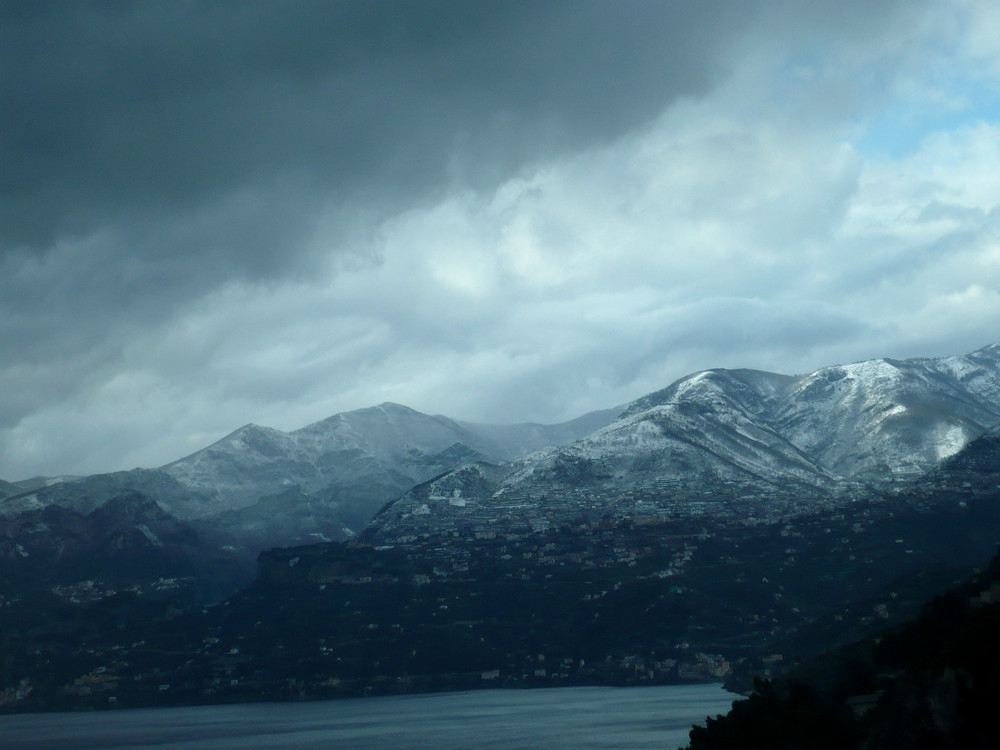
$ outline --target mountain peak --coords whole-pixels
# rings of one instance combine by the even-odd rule
[[[394,402],[385,401],[379,404],[375,408],[385,411],[390,411],[418,414],[421,413],[405,405]]]
[[[991,343],[971,353],[972,356],[988,356],[994,358],[1000,358],[1000,343]]]
[[[681,378],[666,388],[647,395],[629,404],[621,414],[622,419],[662,405],[718,397],[737,399],[746,407],[757,411],[762,403],[780,395],[796,382],[796,377],[752,369],[713,368],[696,372]]]
[[[922,475],[990,428],[1000,425],[1000,369],[993,364],[1000,347],[994,346],[977,356],[898,360],[880,358],[829,367],[798,377],[752,370],[715,368],[693,373],[631,403],[616,421],[571,444],[534,453],[479,477],[461,470],[436,478],[422,491],[413,490],[379,516],[376,532],[388,537],[483,529],[498,520],[532,529],[594,519],[710,513],[717,516],[745,514],[759,519],[824,506],[859,483],[880,485]]]
[[[296,430],[292,434],[302,434],[321,433],[331,428],[336,428],[342,425],[351,425],[359,421],[364,421],[372,419],[380,420],[386,418],[400,417],[414,419],[435,419],[428,415],[424,414],[404,405],[392,402],[383,402],[379,404],[337,413],[328,417],[312,423]]]

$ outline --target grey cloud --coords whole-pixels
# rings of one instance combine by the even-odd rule
[[[545,357],[536,349],[508,351],[496,360],[492,371],[483,371],[475,383],[462,382],[446,395],[451,408],[475,409],[475,418],[487,421],[509,421],[510,403],[539,419],[553,421],[570,418],[598,405],[607,407],[663,387],[678,377],[706,367],[755,367],[795,373],[838,361],[839,346],[869,332],[867,323],[823,306],[812,310],[802,303],[784,304],[742,299],[716,299],[679,309],[666,310],[643,326],[623,316],[615,333],[595,337],[584,325],[560,331],[559,344]],[[587,399],[582,407],[572,400],[585,394]]]
[[[654,391],[656,379],[663,380],[663,371],[671,371],[677,376],[706,367],[748,367],[784,369],[804,356],[815,358],[818,353],[831,350],[843,341],[854,339],[866,332],[867,323],[828,305],[794,300],[786,302],[759,299],[717,298],[662,311],[659,324],[642,339],[631,339],[629,347],[624,347],[616,370],[617,382],[624,384],[645,380]],[[688,364],[678,369],[681,362]]]
[[[240,186],[265,184],[295,174],[340,197],[367,190],[381,200],[438,186],[456,176],[445,169],[452,149],[465,147],[464,178],[474,181],[501,176],[526,159],[613,135],[656,113],[670,98],[703,92],[722,58],[720,46],[747,13],[738,4],[629,3],[304,2],[140,3],[5,3],[0,45],[3,151],[0,217],[3,246],[45,247],[63,233],[80,233],[124,214],[168,207],[182,213]]]
[[[148,269],[156,279],[135,278],[129,288],[184,300],[230,278],[266,279],[310,269],[315,248],[302,241],[321,206],[363,207],[375,220],[457,184],[484,188],[529,162],[613,137],[652,117],[678,96],[699,96],[736,61],[730,49],[750,25],[815,21],[815,14],[867,20],[868,33],[884,24],[887,10],[861,13],[851,4],[812,3],[808,12],[781,3],[591,2],[300,2],[131,3],[7,3],[0,7],[0,100],[9,103],[0,113],[0,256],[52,250],[61,243],[85,240],[97,231],[111,234],[101,249],[91,248],[93,266]]]
[[[927,208],[916,211],[915,226],[937,219],[947,219],[955,225],[951,229],[935,232],[925,241],[902,241],[898,236],[886,235],[875,242],[870,238],[863,242],[842,243],[840,256],[826,265],[829,275],[827,281],[815,285],[815,291],[825,298],[839,298],[844,300],[865,295],[877,295],[880,288],[884,297],[891,290],[910,296],[923,278],[933,277],[939,284],[952,276],[955,283],[977,281],[988,284],[1000,282],[1000,274],[980,271],[978,276],[969,278],[970,264],[964,256],[977,253],[984,242],[989,242],[1000,233],[1000,207],[985,212],[977,208],[963,209],[932,203]]]

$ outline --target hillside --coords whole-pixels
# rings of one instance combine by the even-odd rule
[[[787,747],[882,750],[901,748],[956,748],[986,750],[996,746],[995,707],[1000,674],[1000,654],[996,636],[1000,623],[1000,554],[979,573],[926,604],[919,615],[877,635],[803,662],[773,682],[757,680],[748,699],[735,702],[729,714],[708,719],[707,726],[691,728],[689,750],[738,750],[742,748]]]
[[[900,361],[880,360],[826,368],[798,378],[750,370],[710,370],[692,375],[630,404],[616,421],[569,445],[542,450],[504,465],[468,465],[416,488],[380,512],[368,534],[385,541],[441,532],[486,532],[503,526],[537,530],[585,519],[722,515],[769,521],[790,513],[813,512],[849,498],[911,480],[930,470],[1000,421],[1000,346],[993,345],[964,356]]]

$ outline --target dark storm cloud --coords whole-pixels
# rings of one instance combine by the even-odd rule
[[[458,178],[474,182],[498,178],[526,159],[613,135],[656,113],[671,97],[702,92],[716,69],[717,46],[747,14],[740,4],[662,3],[274,2],[26,3],[2,5],[2,153],[0,224],[3,248],[44,249],[64,234],[81,235],[106,222],[171,209],[182,213],[221,199],[236,188],[287,179],[300,181],[304,194],[330,192],[335,199],[368,191],[384,202]],[[306,217],[275,210],[270,220],[287,224]]]

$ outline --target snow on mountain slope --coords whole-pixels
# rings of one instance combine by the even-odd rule
[[[22,482],[0,497],[0,517],[13,518],[51,506],[87,515],[121,493],[137,490],[177,519],[198,522],[207,539],[252,560],[261,548],[347,538],[363,528],[381,506],[419,483],[475,460],[504,461],[548,444],[570,441],[612,420],[617,412],[597,412],[561,425],[480,425],[422,414],[404,406],[389,403],[337,415],[289,433],[252,424],[244,426],[210,446],[159,469],[142,469],[32,484],[29,492]]]
[[[435,526],[452,530],[485,529],[502,518],[516,526],[534,527],[581,518],[686,512],[758,513],[783,512],[798,504],[832,496],[857,482],[888,481],[925,472],[1000,421],[1000,346],[991,346],[964,356],[938,359],[876,360],[826,368],[798,377],[748,370],[710,370],[690,375],[629,405],[617,421],[569,445],[541,451],[493,470],[488,482],[482,468],[452,473],[408,494],[378,515],[372,532],[384,538],[415,533],[431,533]],[[756,498],[756,510],[742,500]]]
[[[617,412],[598,412],[562,425],[478,425],[420,413],[401,405],[387,404],[337,415],[289,433],[248,424],[204,449],[158,469],[140,469],[51,482],[10,485],[10,492],[0,497],[0,519],[15,531],[28,529],[17,520],[48,510],[66,511],[72,517],[86,517],[123,493],[139,492],[168,515],[197,529],[206,554],[221,550],[223,561],[253,561],[261,549],[349,538],[366,525],[379,508],[418,483],[470,462],[506,460],[551,443],[570,441],[612,420]],[[14,549],[23,540],[8,539]]]
[[[721,399],[748,413],[757,414],[765,412],[772,403],[784,396],[790,386],[796,382],[796,377],[748,369],[717,369],[699,372],[683,377],[666,388],[640,398],[628,405],[622,416],[640,413],[658,405],[704,400],[717,402]]]
[[[458,422],[442,416],[427,415],[397,404],[385,403],[378,406],[339,414],[289,433],[249,424],[204,449],[162,468],[185,487],[214,495],[205,515],[239,509],[295,488],[307,496],[322,496],[347,506],[351,514],[366,522],[382,504],[415,484],[474,460],[504,461],[553,442],[566,442],[581,436],[583,430],[614,418],[607,411],[562,425],[524,425],[494,426]]]
[[[768,484],[778,477],[783,483],[793,479],[805,485],[827,486],[831,478],[802,452],[758,417],[766,405],[766,397],[748,386],[741,373],[721,370],[702,372],[681,380],[665,398],[647,401],[644,408],[630,408],[614,423],[536,462],[544,466],[568,457],[581,461],[597,462],[607,466],[613,477],[612,483],[643,486],[650,481],[695,484],[711,478],[735,481],[755,481]]]
[[[769,419],[779,431],[832,473],[848,477],[870,477],[921,474],[991,427],[1000,424],[1000,348],[990,347],[965,356],[939,359],[875,360],[850,365],[825,368],[798,379]]]
[[[683,378],[668,388],[635,401],[625,415],[642,413],[655,406],[689,404],[713,410],[718,427],[737,414],[754,423],[755,427],[780,437],[821,472],[847,478],[887,477],[920,473],[950,455],[990,427],[1000,423],[1000,346],[992,345],[967,355],[933,359],[892,360],[878,359],[849,365],[828,367],[797,377],[747,370],[713,370]]]
[[[617,421],[567,446],[545,449],[499,468],[466,467],[413,490],[381,513],[374,523],[377,536],[388,539],[443,530],[482,533],[499,525],[527,531],[582,520],[628,516],[717,511],[717,502],[724,498],[732,506],[740,495],[752,491],[756,497],[782,497],[782,507],[793,501],[792,493],[809,499],[828,495],[834,479],[758,417],[789,379],[764,373],[719,370],[697,373],[630,405]]]

